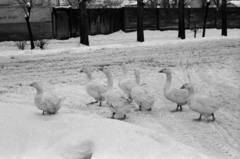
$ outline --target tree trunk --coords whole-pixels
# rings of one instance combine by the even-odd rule
[[[25,18],[27,25],[30,39],[31,49],[34,49],[35,48],[33,40],[33,37],[30,24],[29,20],[29,16],[26,16]]]
[[[89,36],[88,20],[88,16],[86,8],[86,0],[84,0],[79,4],[80,14],[80,22],[81,20],[80,27],[80,43],[85,45],[89,46],[89,41],[88,34]]]
[[[179,38],[184,39],[185,39],[185,23],[184,8],[184,0],[179,0],[179,27],[178,31],[179,29],[178,36]]]
[[[207,3],[205,13],[203,27],[203,32],[202,37],[205,37],[206,23],[208,13],[208,9],[210,5],[210,1],[208,2]]]
[[[137,41],[142,42],[144,42],[144,38],[143,23],[143,14],[144,2],[143,4],[142,0],[138,0],[137,3]]]
[[[221,6],[222,12],[222,36],[227,36],[227,13],[226,8],[227,10],[226,5],[226,0],[222,0],[222,8]]]

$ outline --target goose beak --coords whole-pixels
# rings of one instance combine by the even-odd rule
[[[82,69],[78,72],[82,73],[83,71],[83,69]]]
[[[159,73],[163,73],[163,69],[159,71]]]
[[[100,67],[99,70],[102,71],[103,71],[103,67]]]
[[[34,85],[32,84],[28,85],[32,87]]]
[[[185,85],[184,85],[179,89],[185,89]]]

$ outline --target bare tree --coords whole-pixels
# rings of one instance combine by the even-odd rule
[[[89,46],[89,36],[88,38],[89,32],[88,15],[86,7],[87,5],[91,0],[68,0],[68,3],[73,6],[77,6],[78,3],[79,15],[79,22],[80,20],[79,24],[81,25],[79,25],[80,35],[80,43],[85,45]]]
[[[30,18],[31,12],[33,5],[33,0],[15,0],[22,8],[24,10],[25,14],[25,19],[27,24],[29,35],[31,47],[31,49],[34,49],[35,47],[34,45],[32,32],[29,20]]]
[[[208,10],[210,5],[210,0],[207,0],[206,8],[205,9],[205,13],[203,27],[203,32],[202,37],[205,37],[206,23],[207,18],[208,14]]]
[[[185,23],[184,8],[185,8],[184,5],[184,0],[179,0],[179,7],[178,12],[179,10],[178,14],[179,12],[178,16],[179,20],[178,27],[179,25],[178,32],[178,37],[182,39],[185,39]]]
[[[222,36],[227,36],[227,13],[226,9],[227,11],[226,4],[226,0],[222,0],[222,4],[221,8],[222,12]]]
[[[179,0],[178,11],[178,17],[179,19],[178,28],[179,26],[178,31],[178,37],[182,39],[185,39],[185,5],[189,4],[192,0],[185,0],[187,1],[183,0]]]
[[[89,46],[89,37],[88,39],[89,31],[88,18],[88,14],[86,8],[86,2],[90,0],[79,0],[79,6],[80,20],[81,24],[80,22],[80,43],[85,45]]]
[[[142,42],[144,41],[143,21],[143,10],[145,3],[144,5],[143,0],[137,0],[137,41]]]

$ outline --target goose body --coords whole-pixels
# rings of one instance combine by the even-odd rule
[[[112,117],[113,119],[116,114],[119,118],[117,119],[125,119],[127,114],[131,111],[132,107],[130,106],[129,105],[130,101],[126,96],[125,94],[124,94],[120,91],[113,88],[113,78],[112,73],[110,67],[106,67],[106,66],[102,69],[101,69],[106,76],[108,81],[107,89],[108,87],[108,89],[106,93],[106,102],[113,114],[112,113]]]
[[[151,110],[154,104],[155,100],[154,96],[146,89],[140,86],[140,72],[138,70],[134,70],[136,79],[136,82],[137,86],[132,89],[131,94],[132,97],[134,102],[139,106],[139,110],[147,110],[147,111]]]
[[[50,94],[45,92],[44,93],[42,88],[38,82],[35,82],[30,85],[31,86],[35,88],[36,88],[37,92],[34,98],[34,103],[37,108],[44,111],[43,112],[42,114],[44,115],[44,112],[50,113],[54,114],[55,113],[61,108],[66,97],[62,96],[63,97],[59,97],[54,94]]]
[[[194,92],[194,88],[193,84],[189,83],[188,84],[184,84],[182,87],[182,89],[187,89],[189,91],[189,95],[187,99],[187,103],[190,109],[196,112],[200,113],[200,115],[198,119],[194,119],[197,121],[200,121],[202,116],[206,117],[207,118],[211,116],[212,116],[212,121],[214,121],[215,120],[214,113],[215,112],[218,110],[221,105],[221,103],[210,98],[205,96],[196,96]]]
[[[178,111],[182,111],[182,105],[188,104],[187,103],[187,98],[189,94],[187,90],[184,89],[172,88],[171,85],[172,78],[171,71],[169,68],[165,68],[158,72],[161,73],[165,73],[166,75],[166,83],[165,83],[163,92],[165,97],[169,100],[175,103],[177,103],[177,107],[176,110],[172,111],[174,112]],[[181,109],[178,109],[179,108]]]
[[[132,100],[131,94],[131,90],[136,86],[137,86],[135,80],[128,78],[127,73],[127,69],[126,64],[123,63],[122,65],[122,69],[123,73],[122,76],[119,81],[118,85],[121,90],[125,93],[130,100]]]
[[[87,68],[83,68],[80,72],[83,72],[87,74],[87,81],[85,85],[86,92],[97,101],[89,103],[87,104],[93,104],[99,102],[99,106],[101,106],[101,102],[104,101],[105,101],[105,95],[107,91],[107,87],[100,83],[96,82],[92,80],[92,75],[91,71]]]

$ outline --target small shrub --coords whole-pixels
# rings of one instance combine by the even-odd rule
[[[41,40],[37,40],[36,45],[38,47],[41,49],[44,49],[45,44],[49,43],[48,42],[48,40],[42,39]]]
[[[25,41],[18,41],[14,43],[17,45],[17,46],[19,50],[24,50],[27,42]]]

